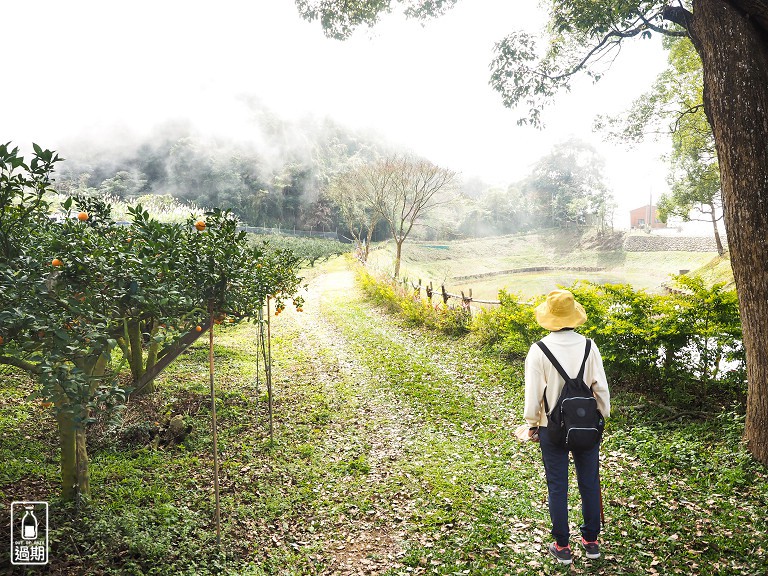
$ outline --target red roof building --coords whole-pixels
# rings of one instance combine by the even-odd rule
[[[654,205],[647,205],[642,207],[637,208],[630,211],[630,218],[631,222],[630,227],[633,229],[645,229],[649,228],[653,229],[660,228],[666,228],[666,224],[660,221],[657,214],[657,207]]]

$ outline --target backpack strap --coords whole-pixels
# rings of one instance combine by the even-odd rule
[[[586,363],[590,353],[591,349],[591,343],[592,343],[591,339],[586,339],[585,352],[584,357],[576,380],[583,380],[585,369]]]
[[[560,364],[548,347],[540,340],[536,342],[536,343],[566,383],[570,378]],[[586,339],[586,343],[584,357],[576,380],[582,380],[585,372],[585,366],[591,350],[591,339]],[[546,388],[545,386],[544,395],[545,412],[549,415],[549,408],[546,396]]]

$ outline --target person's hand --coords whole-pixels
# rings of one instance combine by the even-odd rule
[[[528,435],[531,441],[535,442],[539,442],[539,431],[538,427],[534,428],[530,428],[528,432]]]

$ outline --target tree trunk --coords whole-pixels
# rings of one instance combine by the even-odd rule
[[[129,353],[128,360],[134,382],[144,374],[143,353],[142,347],[143,341],[139,320],[129,320],[127,329],[128,335]]]
[[[62,499],[69,501],[74,500],[77,490],[77,467],[76,444],[76,428],[72,414],[57,411],[56,418],[58,426],[61,456],[60,455],[61,473]]]
[[[86,433],[84,421],[87,416],[85,409],[78,414],[76,408],[72,411],[57,410],[56,419],[58,424],[61,456],[60,462],[61,469],[62,500],[73,501],[77,495],[90,496],[90,483],[89,460],[87,452]]]
[[[715,212],[715,207],[716,206],[712,205],[710,214],[713,227],[714,236],[716,244],[716,248],[719,256],[723,256],[725,252],[719,232],[718,227],[717,220]]]
[[[59,431],[61,458],[62,499],[72,501],[77,495],[84,496],[90,496],[90,480],[89,459],[87,451],[86,420],[89,412],[85,406],[73,406],[68,410],[68,406],[59,406],[56,415]],[[89,397],[92,397],[98,385],[99,378],[104,375],[108,366],[108,358],[106,354],[78,363],[78,367],[89,376],[93,378],[90,388]]]
[[[713,129],[720,166],[725,223],[730,247],[731,263],[739,299],[744,344],[747,358],[748,392],[745,438],[749,449],[756,459],[768,466],[768,348],[765,344],[768,340],[768,38],[755,22],[724,0],[697,0],[689,30],[703,64],[705,111]]]
[[[402,246],[404,239],[396,241],[396,254],[394,274],[394,278],[399,278],[401,260]]]
[[[154,340],[159,330],[159,325],[157,321],[153,319],[150,332],[150,339],[145,367],[143,368],[142,375],[146,374],[147,371],[153,368],[156,363],[159,351],[159,343]],[[140,395],[147,394],[155,392],[156,388],[155,389],[154,379],[152,379],[137,393]]]
[[[374,230],[375,224],[369,227],[368,230],[366,239],[364,257],[366,263],[369,256],[370,247]]]

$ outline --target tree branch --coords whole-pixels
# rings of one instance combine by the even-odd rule
[[[41,371],[38,365],[13,357],[7,356],[0,356],[0,364],[8,365],[20,368],[32,374],[40,374]]]
[[[702,104],[698,104],[687,109],[679,112],[671,130],[672,133],[677,132],[680,126],[681,121],[686,115],[691,114],[691,115],[695,114],[704,108],[703,102]]]
[[[583,68],[593,55],[601,50],[610,42],[615,42],[617,38],[628,38],[636,36],[644,30],[640,26],[632,29],[624,31],[612,31],[605,35],[601,41],[595,46],[576,64],[572,66],[570,70],[556,76],[551,76],[545,73],[538,72],[534,70],[532,72],[548,79],[556,81],[570,77]]]
[[[679,37],[688,36],[687,28],[686,31],[679,31],[669,30],[660,27],[654,24],[649,20],[645,16],[642,12],[636,10],[636,12],[647,28],[657,33],[669,36]]]
[[[693,14],[682,6],[666,6],[662,13],[664,19],[679,25],[687,31],[690,29],[690,25]]]

